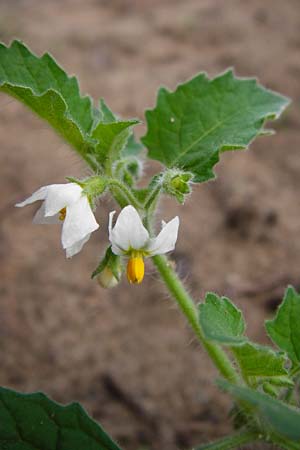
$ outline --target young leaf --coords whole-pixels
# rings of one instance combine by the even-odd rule
[[[275,377],[282,375],[287,375],[287,370],[283,367],[286,360],[284,356],[275,352],[270,348],[257,345],[250,342],[247,342],[239,346],[232,347],[232,350],[238,362],[243,374],[246,376]]]
[[[70,78],[48,53],[39,58],[29,51],[25,45],[18,41],[14,41],[9,48],[0,43],[0,90],[14,97],[23,103],[46,121],[88,161],[89,146],[93,143],[89,135],[93,122],[93,116],[91,99],[80,95],[78,83],[75,77]]]
[[[105,102],[104,99],[100,99],[99,105],[100,117],[100,121],[104,123],[109,123],[116,122],[117,120],[117,118]]]
[[[288,99],[257,84],[256,80],[236,78],[231,70],[211,80],[207,78],[206,74],[201,73],[194,78],[179,86],[173,93],[164,88],[159,89],[156,108],[146,111],[148,130],[142,141],[149,150],[149,157],[159,161],[168,167],[176,167],[194,173],[194,182],[204,182],[214,177],[213,167],[219,160],[219,153],[229,150],[245,149],[256,136],[262,134],[265,121],[277,118],[288,104]]]
[[[300,312],[300,296],[291,285],[287,289],[282,303],[279,307],[276,316],[273,320],[269,320],[265,323],[267,332],[271,339],[278,347],[286,352],[291,360],[295,363],[300,362],[300,328],[299,324]]]
[[[121,450],[99,425],[90,418],[78,403],[74,403],[66,406],[62,406],[54,402],[41,393],[27,394],[23,394],[4,388],[0,388],[0,448],[30,450],[42,449],[49,450],[81,450],[85,449],[94,450]]]
[[[268,435],[270,431],[294,441],[297,441],[300,449],[300,412],[278,400],[274,399],[267,395],[246,387],[241,387],[231,384],[224,380],[218,382],[219,386],[224,390],[230,393],[235,397],[239,399],[247,402],[255,407],[259,416],[265,424]]]
[[[133,133],[132,132],[128,139],[126,144],[122,151],[122,156],[124,157],[133,156],[137,156],[141,153],[144,148],[135,138]]]
[[[220,297],[213,293],[208,293],[205,298],[205,302],[199,304],[199,320],[204,333],[207,339],[219,342],[219,343],[231,345],[240,345],[248,339],[244,336],[245,324],[242,313],[230,300],[225,297]]]
[[[100,122],[93,131],[92,136],[95,139],[99,141],[95,149],[95,157],[98,162],[103,166],[111,166],[115,160],[117,160],[120,156],[122,151],[126,144],[131,132],[130,128],[140,122],[137,120],[130,120],[126,121],[120,121],[109,123],[103,122],[105,123]]]

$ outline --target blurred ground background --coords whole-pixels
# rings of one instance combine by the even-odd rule
[[[200,299],[208,289],[230,296],[243,310],[247,318],[249,335],[262,343],[267,341],[263,328],[263,319],[272,315],[288,282],[299,288],[300,238],[300,179],[299,132],[300,62],[300,15],[299,0],[243,0],[188,0],[182,1],[160,0],[42,0],[0,0],[0,37],[7,45],[12,38],[22,38],[38,55],[49,50],[69,73],[76,73],[81,81],[81,89],[96,98],[103,96],[114,111],[126,117],[135,116],[143,118],[143,108],[153,106],[158,86],[163,84],[171,88],[203,69],[212,77],[232,65],[239,76],[257,76],[264,85],[291,97],[294,103],[281,120],[274,125],[277,135],[258,139],[249,151],[226,154],[219,165],[217,181],[196,187],[192,198],[182,208],[169,199],[161,207],[161,215],[166,221],[178,213],[181,218],[180,237],[173,258],[196,299]],[[231,429],[227,415],[230,405],[226,396],[220,394],[212,383],[217,374],[164,290],[149,264],[145,281],[141,286],[131,287],[124,281],[120,287],[110,291],[103,290],[89,277],[106,245],[107,212],[114,207],[106,200],[97,211],[102,230],[94,235],[81,254],[67,262],[60,246],[60,229],[30,225],[35,206],[17,210],[12,205],[42,185],[63,182],[66,175],[82,176],[88,173],[80,161],[54,133],[17,102],[1,94],[0,101],[1,214],[0,245],[1,270],[0,337],[1,363],[0,384],[24,391],[43,390],[59,402],[80,401],[126,449],[184,449],[222,435]]]

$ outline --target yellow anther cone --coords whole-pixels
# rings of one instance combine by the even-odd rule
[[[145,273],[144,266],[144,261],[142,257],[140,256],[136,256],[138,257],[131,257],[128,262],[127,267],[127,275],[128,281],[132,284],[138,284],[142,282],[144,277],[144,271]]]

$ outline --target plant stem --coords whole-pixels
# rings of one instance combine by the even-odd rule
[[[240,380],[238,375],[225,352],[217,345],[211,342],[207,341],[204,335],[198,319],[198,314],[196,306],[194,302],[187,292],[184,286],[171,266],[165,256],[157,255],[152,258],[155,265],[166,285],[169,291],[175,299],[199,340],[206,350],[220,372],[227,380],[233,383],[238,384]]]
[[[227,436],[216,441],[211,443],[202,445],[196,448],[195,450],[226,450],[235,449],[241,445],[256,441],[258,438],[257,432],[246,430],[235,434]]]
[[[127,187],[124,183],[119,180],[112,178],[108,180],[108,184],[113,195],[115,199],[122,209],[123,208],[129,204],[133,206],[138,210],[141,210],[142,208],[140,204],[132,192],[130,188]]]
[[[161,183],[157,182],[154,186],[145,200],[144,204],[145,212],[146,210],[145,224],[148,229],[150,232],[151,235],[152,233],[152,227],[153,223],[154,212],[157,206],[160,195],[162,188]]]

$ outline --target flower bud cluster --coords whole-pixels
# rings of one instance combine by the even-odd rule
[[[166,193],[173,196],[182,204],[185,202],[187,195],[191,193],[191,181],[193,177],[193,174],[189,172],[185,172],[181,170],[177,169],[169,169],[163,174],[162,187]]]

